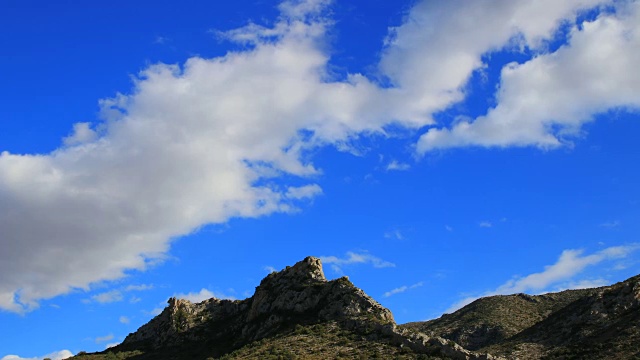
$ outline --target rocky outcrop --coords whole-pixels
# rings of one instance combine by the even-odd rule
[[[495,359],[489,355],[480,355],[464,349],[450,340],[429,336],[397,327],[390,311],[353,285],[346,276],[329,282],[325,277],[320,259],[309,256],[302,261],[279,272],[272,273],[262,280],[252,297],[241,301],[222,300],[213,298],[196,304],[181,299],[171,298],[162,313],[130,335],[115,350],[144,350],[147,355],[160,351],[164,354],[179,353],[184,356],[186,348],[193,354],[200,354],[197,349],[206,349],[207,354],[217,356],[264,338],[287,331],[297,325],[335,322],[351,332],[365,334],[373,341],[379,341],[410,349],[414,352],[454,359]]]

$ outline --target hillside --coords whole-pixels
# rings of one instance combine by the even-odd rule
[[[595,293],[596,289],[587,289],[583,290],[572,290],[535,296],[523,294],[490,296],[478,299],[452,314],[446,314],[437,319],[421,322],[408,323],[402,326],[429,334],[435,334],[454,341],[467,349],[477,350],[495,344],[500,343],[541,321],[556,311],[585,296]]]
[[[522,294],[482,298],[451,314],[447,314],[438,319],[425,322],[410,323],[402,326],[433,336],[442,336],[470,349],[516,359],[640,359],[640,276],[636,276],[611,286],[590,289],[567,291],[536,296]]]

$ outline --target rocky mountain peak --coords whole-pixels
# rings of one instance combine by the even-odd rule
[[[321,259],[310,256],[292,266],[288,266],[284,269],[278,272],[273,272],[263,279],[257,289],[264,288],[272,288],[273,286],[286,287],[295,287],[299,285],[309,285],[317,283],[323,283],[327,282],[323,271]]]
[[[290,331],[297,326],[332,323],[359,336],[365,336],[373,341],[379,340],[394,346],[406,347],[417,353],[439,354],[447,358],[466,359],[494,359],[489,355],[481,355],[470,352],[441,338],[424,336],[397,327],[391,312],[358,288],[345,277],[329,281],[324,276],[321,260],[315,257],[307,257],[301,261],[278,272],[273,272],[263,279],[252,297],[241,301],[224,300],[212,298],[196,304],[184,299],[170,298],[167,307],[156,317],[126,338],[116,350],[133,350],[156,354],[184,353],[187,349],[195,354],[208,353],[216,357],[253,342]]]

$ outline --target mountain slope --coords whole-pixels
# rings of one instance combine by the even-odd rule
[[[499,353],[518,355],[523,358],[570,358],[609,359],[640,359],[640,297],[640,276],[636,276],[608,287],[598,288],[593,294],[581,298],[567,306],[553,313],[548,317],[516,335],[507,341],[489,348]]]
[[[467,348],[515,359],[640,359],[640,276],[636,276],[611,286],[592,289],[566,291],[535,296],[521,294],[505,296],[495,296],[479,299],[452,314],[447,314],[438,319],[425,322],[410,323],[403,326],[434,336],[441,336],[461,344]]]
[[[582,290],[573,290],[534,296],[523,294],[490,296],[478,299],[452,314],[446,314],[437,319],[421,322],[415,322],[402,325],[404,327],[411,328],[429,334],[437,335],[454,341],[467,349],[476,350],[502,342],[539,322],[554,312],[583,297],[596,292],[593,288]]]

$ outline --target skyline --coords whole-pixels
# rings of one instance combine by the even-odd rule
[[[639,132],[640,82],[640,2],[636,1],[430,1],[242,1],[232,4],[208,4],[194,0],[177,7],[171,1],[72,5],[33,0],[6,3],[0,17],[1,44],[0,163],[0,279],[0,359],[62,358],[78,351],[97,351],[117,343],[159,312],[171,295],[196,300],[212,297],[239,299],[251,296],[261,278],[309,255],[321,257],[328,279],[345,275],[394,314],[399,323],[429,319],[454,310],[481,296],[524,292],[532,294],[611,284],[639,273],[640,169],[640,147],[634,135]]]

